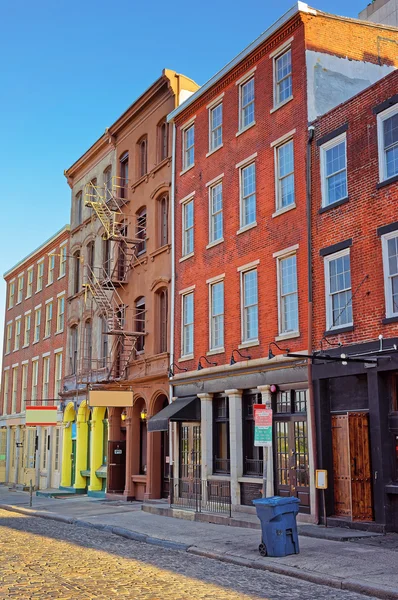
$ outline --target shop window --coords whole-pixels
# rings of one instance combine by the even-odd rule
[[[147,457],[147,424],[146,420],[141,419],[140,422],[140,474],[146,475],[147,469],[147,463],[146,465]]]
[[[220,397],[215,397],[213,401],[213,446],[214,450],[213,463],[213,472],[216,473],[230,474],[230,445],[229,422],[229,405],[228,398],[222,396]]]
[[[282,391],[277,394],[276,401],[275,412],[280,414],[289,413],[287,414],[294,413],[305,414],[307,411],[307,390],[290,390],[286,391]]]
[[[254,447],[254,412],[253,408],[255,404],[261,404],[261,395],[257,393],[248,393],[243,396],[243,449],[243,475],[262,477],[263,473],[263,447]]]

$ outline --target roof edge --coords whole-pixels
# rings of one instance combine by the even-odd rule
[[[3,274],[4,279],[14,272],[16,269],[20,268],[23,264],[36,255],[44,248],[49,245],[54,241],[62,234],[70,230],[70,225],[66,224],[58,231],[29,254],[27,255],[12,267]]]

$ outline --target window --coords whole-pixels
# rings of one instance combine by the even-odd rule
[[[277,201],[277,211],[295,203],[294,182],[294,161],[293,140],[291,140],[286,143],[275,148],[276,155],[277,187],[276,191]]]
[[[258,302],[257,279],[257,269],[253,269],[242,273],[242,305],[243,303],[242,326],[243,342],[254,341],[258,340]]]
[[[164,195],[158,200],[159,222],[159,246],[161,247],[168,244],[168,195]]]
[[[64,276],[65,276],[66,272],[67,250],[67,246],[65,245],[60,248],[60,261],[59,276],[60,278]]]
[[[123,200],[128,198],[128,189],[129,167],[129,156],[127,152],[121,156],[120,161],[120,196]]]
[[[24,335],[23,344],[24,346],[28,346],[30,342],[31,319],[31,314],[29,313],[25,315],[24,328]]]
[[[42,435],[42,441],[41,462],[41,469],[45,470],[46,468],[47,470],[47,462],[48,442],[48,432],[47,428],[43,428]]]
[[[209,188],[210,214],[210,243],[212,243],[222,239],[223,235],[223,213],[222,182],[219,182]]]
[[[230,473],[230,443],[229,420],[229,402],[227,397],[215,397],[213,399],[213,443],[214,447],[213,464],[213,472],[228,474]]]
[[[254,117],[254,76],[248,81],[240,85],[239,89],[240,97],[240,109],[239,130],[243,130],[251,125],[255,122]]]
[[[27,287],[26,298],[28,298],[32,296],[33,290],[33,276],[34,272],[33,271],[33,267],[32,267],[27,270]]]
[[[59,462],[60,454],[60,428],[58,427],[56,428],[55,429],[55,443],[54,464],[54,469],[55,471],[59,471],[59,467],[60,461]]]
[[[224,345],[224,281],[219,281],[210,285],[210,350],[222,349]]]
[[[17,303],[18,303],[22,302],[24,285],[24,275],[20,275],[18,278],[18,282],[17,299]]]
[[[20,345],[21,327],[21,317],[20,317],[15,320],[15,325],[14,344],[14,351],[19,350]]]
[[[214,151],[222,145],[222,131],[223,111],[223,107],[222,103],[209,110],[210,128],[210,151]]]
[[[145,137],[141,139],[138,143],[139,151],[138,155],[139,157],[139,166],[138,171],[139,177],[143,177],[147,172],[147,138],[145,135]]]
[[[52,284],[54,282],[55,262],[55,253],[50,253],[48,259],[48,285]]]
[[[322,190],[322,205],[327,206],[347,197],[347,169],[346,146],[346,135],[345,133],[325,144],[321,146],[321,168]]]
[[[254,414],[254,404],[261,404],[261,394],[255,393],[245,393],[242,398],[242,410],[243,424],[242,431],[243,437],[242,441],[243,457],[243,474],[247,476],[252,476],[263,477],[263,448],[254,446],[254,435],[255,431]]]
[[[194,211],[193,198],[182,204],[183,230],[183,240],[182,255],[185,256],[192,254],[194,250]]]
[[[382,237],[383,266],[384,270],[384,283],[385,291],[386,313],[386,318],[397,316],[398,314],[398,231],[393,232]]]
[[[282,391],[277,394],[275,405],[275,413],[281,414],[292,413],[307,413],[307,390],[290,390],[288,391]]]
[[[192,355],[194,350],[194,297],[193,293],[183,294],[182,299],[182,355],[187,356]]]
[[[256,172],[255,163],[252,163],[240,169],[240,192],[241,196],[240,200],[241,220],[241,227],[247,226],[256,222]]]
[[[57,333],[63,331],[64,327],[64,320],[65,302],[65,298],[64,296],[60,296],[57,301]]]
[[[49,356],[45,356],[44,358],[43,356],[43,374],[42,393],[42,397],[43,401],[48,399],[49,385],[50,363],[50,358]]]
[[[78,333],[77,324],[71,328],[70,334],[70,374],[72,375],[76,374],[77,370],[78,346]]]
[[[183,130],[183,170],[187,169],[194,165],[194,124]]]
[[[105,169],[105,170],[103,174],[103,181],[105,196],[106,202],[110,201],[112,197],[112,167],[110,166]]]
[[[18,378],[18,367],[13,367],[12,370],[12,401],[11,412],[12,414],[16,413],[17,408]]]
[[[158,126],[158,134],[159,162],[165,160],[168,156],[168,124],[164,118]]]
[[[92,272],[94,268],[95,256],[95,243],[96,242],[92,241],[87,244],[87,262],[89,267]]]
[[[379,172],[380,182],[398,175],[398,106],[395,105],[378,115],[378,141],[379,163]]]
[[[41,308],[37,308],[36,310],[35,308],[35,321],[34,338],[34,342],[35,342],[39,341],[40,337],[41,314]]]
[[[297,279],[296,254],[289,256],[278,259],[279,307],[279,334],[295,333],[298,332],[298,302]]]
[[[146,250],[146,234],[147,218],[146,207],[144,207],[136,214],[137,221],[137,225],[136,238],[141,240],[137,245],[137,255],[144,253]]]
[[[9,369],[5,370],[4,369],[3,386],[3,414],[7,414],[8,412],[8,407],[9,387]]]
[[[103,254],[103,263],[104,275],[105,275],[109,276],[111,271],[111,244],[109,239],[104,239],[103,242],[102,250]]]
[[[37,292],[41,291],[43,287],[44,269],[44,260],[42,260],[42,261],[38,263],[37,270],[37,283],[36,292]]]
[[[12,323],[8,323],[7,325],[6,332],[6,354],[10,353],[11,352],[12,332]]]
[[[78,250],[73,254],[74,264],[74,270],[73,293],[76,294],[79,292],[80,288],[80,251]]]
[[[159,353],[167,352],[167,341],[168,319],[168,292],[166,288],[157,291],[158,303],[159,327]]]
[[[136,352],[143,352],[145,347],[145,321],[146,317],[145,308],[145,297],[140,297],[135,302],[135,331],[143,335],[138,335],[136,346]]]
[[[22,387],[21,398],[23,410],[25,408],[27,397],[28,377],[28,364],[22,364]]]
[[[92,324],[91,320],[87,320],[84,325],[84,356],[85,366],[84,370],[91,370],[92,354]]]
[[[8,308],[12,308],[14,306],[15,292],[15,280],[9,283],[9,289],[8,304]]]
[[[278,105],[286,101],[292,97],[292,75],[291,52],[290,48],[274,58],[275,84],[275,105]]]
[[[37,399],[38,383],[38,365],[39,367],[38,359],[32,359],[32,386],[31,397],[32,401],[36,401]]]
[[[49,301],[46,305],[46,309],[45,328],[45,337],[49,337],[51,334],[52,319],[53,313],[53,303]]]
[[[55,353],[55,377],[54,398],[58,400],[59,393],[61,392],[62,382],[62,352],[59,352]]]
[[[108,354],[108,324],[106,316],[102,316],[101,319],[102,328],[101,351],[101,360],[102,358],[101,365],[103,369],[107,366]]]
[[[76,200],[75,205],[76,205],[75,210],[76,211],[75,224],[76,226],[81,224],[83,219],[83,198],[81,190],[76,196]]]
[[[350,270],[350,255],[348,248],[325,259],[326,304],[326,309],[327,330],[351,325],[353,324],[352,305],[351,277]]]

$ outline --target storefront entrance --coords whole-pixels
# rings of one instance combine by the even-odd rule
[[[354,412],[332,416],[333,477],[334,497],[334,515],[357,521],[369,521],[373,520],[372,486],[369,441],[369,427],[368,412]]]
[[[274,408],[275,480],[275,494],[281,496],[294,496],[300,500],[300,512],[310,514],[310,490],[308,432],[306,412],[307,390],[295,390],[278,393]]]

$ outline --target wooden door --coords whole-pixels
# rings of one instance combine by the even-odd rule
[[[332,415],[332,439],[333,461],[334,508],[334,515],[351,518],[352,512],[351,485],[350,455],[349,450],[349,438],[348,415]]]
[[[372,487],[370,457],[368,413],[349,413],[349,420],[350,459],[351,477],[352,520],[369,521],[373,519]]]
[[[108,461],[107,484],[107,491],[113,493],[123,493],[125,488],[126,458],[126,441],[118,441],[108,440]]]

